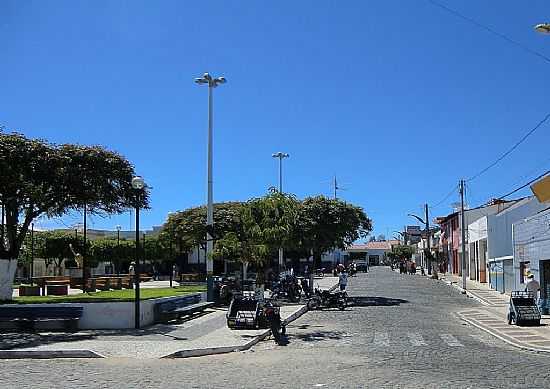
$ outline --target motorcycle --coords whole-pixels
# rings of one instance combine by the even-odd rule
[[[346,291],[341,291],[331,292],[327,290],[322,290],[318,287],[316,287],[313,296],[308,300],[307,304],[308,310],[314,310],[319,309],[324,307],[329,308],[337,307],[341,310],[345,310],[347,304],[347,300],[348,296]]]
[[[295,276],[291,275],[287,275],[279,280],[279,281],[274,283],[272,287],[271,298],[276,299],[287,298],[291,302],[295,303],[300,301],[301,293],[302,289],[298,280]]]
[[[281,344],[282,338],[286,333],[286,324],[281,320],[280,311],[280,307],[275,305],[271,300],[266,300],[261,309],[260,320],[260,328],[270,328],[275,341],[277,344]]]

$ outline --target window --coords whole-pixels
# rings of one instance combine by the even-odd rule
[[[528,271],[529,271],[530,267],[530,261],[526,261],[524,262],[520,262],[520,269],[519,273],[520,279],[520,283],[525,283],[525,276]]]

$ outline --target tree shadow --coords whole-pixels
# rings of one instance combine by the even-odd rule
[[[375,296],[354,296],[352,297],[348,297],[348,306],[366,307],[371,306],[397,306],[401,304],[407,303],[410,301],[401,299]]]
[[[292,334],[287,338],[293,338],[307,342],[317,342],[331,340],[339,340],[343,338],[344,332],[336,331],[316,331],[302,334]]]
[[[42,333],[20,332],[2,332],[0,335],[0,350],[10,350],[22,348],[30,348],[60,342],[72,342],[92,339],[96,337],[92,334],[72,333]]]

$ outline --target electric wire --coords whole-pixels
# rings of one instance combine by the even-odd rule
[[[531,135],[543,124],[550,118],[550,113],[548,113],[540,122],[527,133],[517,142],[509,149],[493,162],[483,169],[467,180],[469,182],[474,180],[483,174],[496,165],[512,152]]]
[[[434,0],[428,0],[431,4],[436,6],[482,29],[483,29],[500,38],[532,55],[536,56],[548,63],[550,63],[550,57],[547,56],[535,50],[530,48],[519,42],[499,32],[494,29],[475,20],[461,13],[456,10],[449,7]]]
[[[457,185],[454,185],[451,191],[441,200],[434,205],[428,207],[431,209],[434,209],[441,205],[442,204],[453,194],[454,194],[457,189]]]

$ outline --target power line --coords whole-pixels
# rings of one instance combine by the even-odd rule
[[[428,0],[431,4],[436,6],[468,22],[473,24],[510,43],[533,55],[538,57],[549,63],[550,63],[550,58],[543,54],[526,46],[519,42],[514,40],[490,27],[479,22],[453,9],[434,0]]]
[[[477,178],[496,165],[513,151],[522,143],[532,134],[543,124],[550,118],[550,112],[541,121],[526,134],[517,142],[509,149],[492,163],[467,180],[469,182]]]
[[[453,194],[454,194],[457,189],[457,188],[456,184],[452,189],[444,198],[434,205],[433,206],[429,206],[430,209],[434,209],[441,205],[442,204]]]
[[[535,178],[536,179],[531,180],[525,184],[515,189],[508,193],[497,198],[499,200],[503,199],[513,194],[535,182],[549,174],[550,174],[550,170],[549,170],[544,173]]]

